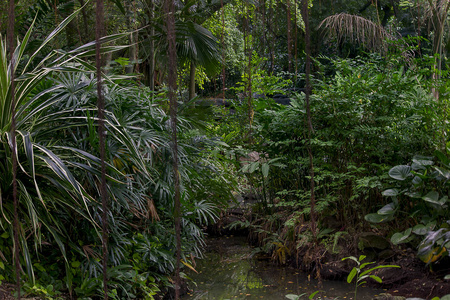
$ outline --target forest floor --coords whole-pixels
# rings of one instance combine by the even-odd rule
[[[407,298],[412,297],[416,298],[431,299],[435,297],[441,297],[450,294],[450,281],[442,278],[449,273],[450,273],[448,260],[442,260],[441,265],[437,265],[436,271],[432,271],[429,266],[425,266],[423,262],[411,255],[407,255],[394,260],[393,263],[398,265],[402,268],[396,269],[380,269],[384,284],[389,287],[388,293],[394,296],[403,296]]]
[[[15,285],[3,282],[0,286],[0,300],[12,300],[17,299],[11,295],[15,290]],[[26,299],[35,299],[33,298],[21,298],[25,300]]]
[[[382,268],[374,271],[372,274],[379,276],[382,280],[381,285],[372,280],[368,279],[368,285],[373,287],[385,289],[387,293],[376,299],[383,300],[399,300],[398,296],[409,298],[414,298],[431,299],[435,297],[441,297],[450,294],[450,281],[443,279],[445,275],[450,274],[450,260],[447,256],[431,268],[418,259],[414,250],[406,248],[407,249],[397,250],[395,255],[385,261],[377,261],[377,264],[371,265],[372,267],[378,264],[385,265],[396,265],[401,268]],[[320,273],[323,279],[341,280],[345,281],[354,264],[351,260],[343,261],[340,259],[335,259],[323,264]]]

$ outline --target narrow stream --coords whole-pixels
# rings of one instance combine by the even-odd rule
[[[261,261],[251,258],[252,249],[248,244],[245,237],[231,237],[208,238],[208,249],[203,260],[198,260],[195,268],[199,274],[191,271],[187,274],[196,284],[191,283],[190,286],[194,291],[183,297],[182,300],[213,299],[219,300],[234,299],[269,299],[279,300],[286,299],[287,294],[303,295],[300,299],[308,299],[309,295],[318,290],[318,282],[307,275],[292,268],[273,265],[267,261]],[[321,299],[354,299],[354,285],[339,281],[323,281]],[[378,294],[385,291],[364,287],[358,287],[357,300],[371,299]]]

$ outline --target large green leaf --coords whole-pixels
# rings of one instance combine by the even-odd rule
[[[425,167],[433,165],[434,163],[432,159],[432,157],[426,156],[415,155],[412,162]]]
[[[422,224],[417,224],[419,225],[415,225],[412,229],[412,232],[418,235],[425,235],[429,230],[426,226]]]
[[[368,214],[364,217],[366,221],[373,223],[380,223],[389,221],[393,219],[392,215],[383,215],[375,213],[371,213],[373,214]]]
[[[410,237],[412,230],[412,228],[409,228],[402,232],[396,233],[391,237],[391,242],[395,245],[397,245],[401,243],[406,242],[409,237]]]
[[[393,167],[389,172],[389,176],[395,179],[400,180],[404,180],[410,176],[412,176],[411,171],[411,167],[406,165],[400,165]]]
[[[262,173],[265,178],[267,178],[269,174],[269,168],[270,168],[268,163],[264,163],[263,165],[262,163],[261,169]]]
[[[430,192],[423,196],[422,199],[427,202],[440,205],[439,198],[439,193],[436,191],[430,191]]]
[[[385,196],[390,197],[394,197],[398,195],[399,193],[398,189],[392,188],[394,189],[388,189],[382,192],[382,195]]]
[[[347,277],[347,282],[350,283],[351,283],[353,279],[357,274],[357,270],[355,266],[351,271]]]
[[[438,150],[435,150],[434,154],[443,164],[448,166],[450,162],[450,161],[444,153]]]
[[[393,203],[389,203],[379,210],[376,212],[380,215],[390,215],[394,214],[395,210],[395,204]]]

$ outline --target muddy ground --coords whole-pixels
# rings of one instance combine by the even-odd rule
[[[397,249],[395,255],[381,262],[377,260],[377,264],[371,265],[374,266],[378,264],[385,265],[397,265],[401,268],[384,268],[376,270],[371,274],[379,276],[382,280],[381,285],[370,279],[367,284],[374,287],[386,289],[386,294],[393,296],[401,296],[407,298],[414,298],[431,299],[435,297],[442,297],[446,295],[450,295],[450,280],[444,280],[445,275],[450,274],[450,258],[446,257],[431,267],[427,265],[418,259],[413,249]],[[321,265],[320,275],[324,279],[345,281],[349,273],[356,264],[349,260],[344,261],[340,260],[331,260]],[[397,300],[400,298],[386,297],[381,297],[378,299],[393,299]],[[306,269],[303,265],[302,269]]]
[[[433,271],[422,262],[414,257],[404,256],[387,263],[401,266],[401,268],[378,269],[373,273],[377,275],[383,280],[383,284],[377,284],[373,281],[369,280],[368,284],[377,287],[387,289],[387,293],[393,296],[402,296],[407,298],[412,297],[416,298],[431,299],[435,297],[441,297],[450,293],[450,281],[442,279],[447,273],[445,270]],[[340,261],[330,263],[324,264],[321,274],[324,279],[336,279],[345,280],[350,269]]]

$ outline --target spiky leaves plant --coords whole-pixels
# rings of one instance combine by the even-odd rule
[[[80,57],[91,55],[94,43],[87,44],[67,53],[54,50],[49,53],[39,62],[33,61],[52,40],[75,17],[76,11],[55,28],[35,51],[28,56],[24,56],[33,28],[33,22],[22,41],[15,47],[13,65],[7,58],[6,43],[0,38],[0,201],[1,216],[0,227],[12,236],[12,227],[11,223],[13,212],[12,199],[11,122],[12,102],[10,69],[16,72],[15,88],[17,149],[18,167],[17,181],[19,198],[21,263],[26,267],[29,278],[34,280],[33,264],[31,260],[30,244],[37,251],[45,244],[57,244],[63,257],[66,258],[66,248],[71,245],[70,237],[61,219],[56,216],[61,214],[71,218],[75,215],[88,221],[93,228],[97,228],[96,208],[98,204],[94,197],[97,194],[88,192],[88,185],[83,185],[77,178],[78,173],[91,173],[94,179],[99,175],[98,167],[99,161],[95,155],[67,144],[61,137],[70,137],[73,131],[85,126],[89,121],[87,114],[92,109],[80,108],[72,109],[64,108],[56,111],[51,109],[67,100],[57,85],[42,89],[52,74],[60,72],[72,72],[80,68],[93,70],[92,66],[84,62]],[[133,153],[140,170],[145,170],[145,166],[130,137],[116,125],[113,118],[107,120],[112,139],[122,142],[129,152]],[[107,169],[112,175],[121,173],[110,164]],[[2,256],[11,256],[10,249],[3,249]],[[117,35],[112,37],[104,38],[102,42],[122,37]],[[120,181],[109,176],[110,180],[119,184]],[[103,48],[103,51],[111,51],[115,48]],[[90,118],[96,124],[96,118]]]

